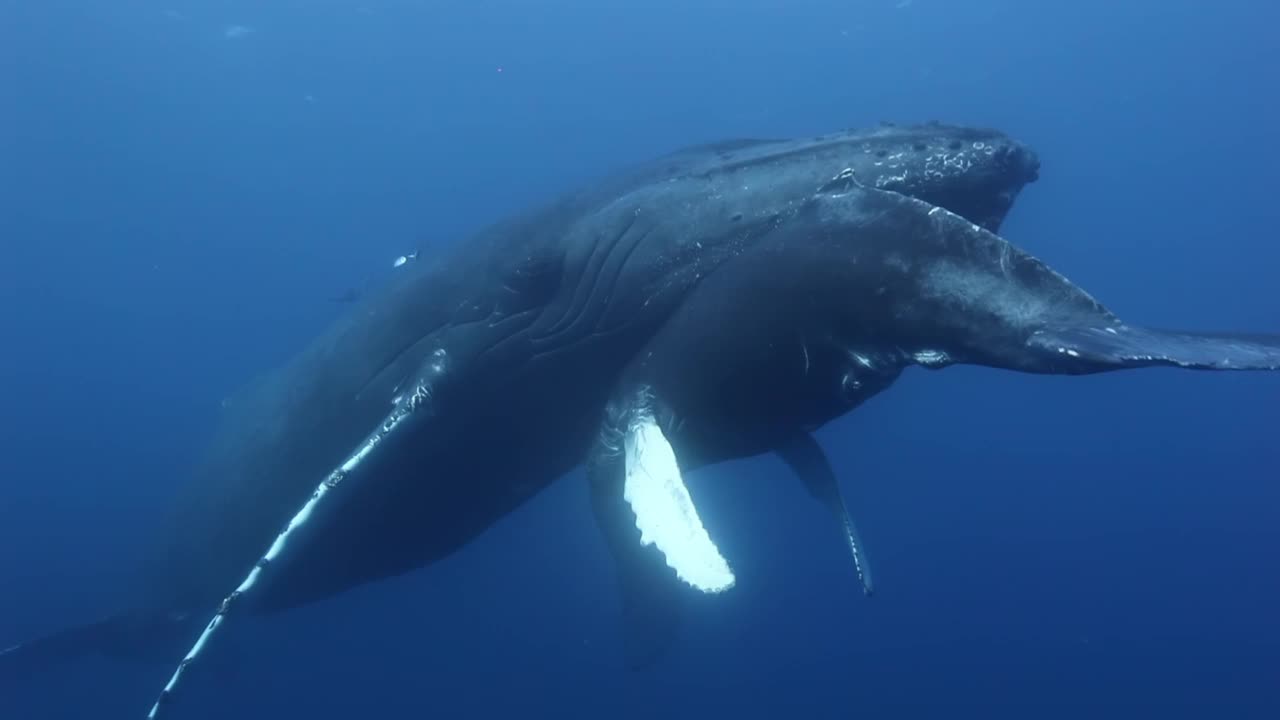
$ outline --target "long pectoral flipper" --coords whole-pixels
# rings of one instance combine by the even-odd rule
[[[827,507],[840,525],[854,562],[855,569],[865,595],[870,596],[874,591],[871,570],[860,535],[847,509],[837,478],[823,449],[809,433],[799,433],[775,449],[778,456],[794,471],[813,497]]]
[[[663,555],[667,563],[683,581],[703,592],[720,592],[730,589],[734,583],[733,573],[703,526],[684,481],[673,449],[652,414],[640,412],[629,423],[624,435],[624,473],[623,496],[634,514],[642,545],[654,545]]]
[[[686,594],[692,590],[710,593],[725,591],[734,585],[734,575],[702,524],[684,481],[673,449],[642,396],[611,405],[607,420],[587,466],[593,513],[614,562],[622,598],[624,651],[628,667],[639,668],[653,663],[671,646],[679,630]]]
[[[377,428],[368,435],[345,460],[321,481],[237,587],[223,599],[214,615],[177,667],[147,715],[150,720],[158,717],[167,700],[171,698],[187,668],[199,658],[227,615],[244,595],[252,590],[264,570],[283,553],[292,536],[306,524],[325,497],[368,460],[371,455],[413,417],[429,411],[432,391],[431,376],[416,381],[411,391],[400,396],[392,411]]]
[[[1063,356],[1071,363],[1096,365],[1101,369],[1124,367],[1171,366],[1192,369],[1225,370],[1280,370],[1280,336],[1155,330],[1127,325],[1104,325],[1052,328],[1036,331],[1027,343],[1033,347]]]

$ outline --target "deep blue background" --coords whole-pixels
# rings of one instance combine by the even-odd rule
[[[691,143],[741,136],[795,136],[878,122],[938,120],[996,126],[1037,148],[1043,177],[1020,198],[1003,234],[1052,264],[1126,317],[1148,325],[1280,331],[1280,142],[1278,10],[1258,1],[760,0],[683,3],[352,0],[269,2],[3,0],[0,14],[0,646],[95,617],[129,598],[131,564],[216,420],[220,400],[256,371],[287,358],[340,310],[329,297],[385,276],[395,255],[459,240],[470,230],[621,165]],[[824,432],[878,572],[879,596],[862,599],[835,529],[775,460],[733,463],[698,474],[693,492],[740,580],[733,593],[699,604],[674,658],[646,675],[621,670],[612,575],[577,474],[565,479],[459,554],[427,570],[263,623],[241,620],[219,641],[216,668],[194,675],[180,717],[742,717],[1280,717],[1280,441],[1280,376],[1150,371],[1058,379],[962,368],[909,374],[891,391]],[[34,682],[0,678],[0,718],[140,717],[170,669],[89,660]]]

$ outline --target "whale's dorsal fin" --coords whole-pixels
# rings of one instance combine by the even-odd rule
[[[829,509],[840,524],[843,534],[852,556],[857,574],[865,595],[873,595],[874,587],[870,567],[860,535],[849,513],[835,474],[823,449],[812,435],[806,432],[799,432],[780,445],[775,452],[797,475],[811,495]]]
[[[0,650],[0,675],[12,669],[27,672],[57,672],[61,664],[92,655],[144,663],[170,663],[181,657],[182,645],[204,620],[189,613],[138,610],[119,613],[90,623],[64,629],[24,642]]]

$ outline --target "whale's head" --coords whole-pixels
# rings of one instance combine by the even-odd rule
[[[1038,179],[1040,163],[1035,151],[999,130],[932,122],[918,125],[883,124],[872,128],[857,128],[815,136],[786,139],[736,139],[677,150],[648,167],[649,180],[661,184],[677,178],[690,177],[711,180],[714,196],[752,196],[744,203],[759,208],[808,196],[832,178],[850,169],[864,185],[904,194],[947,209],[992,232],[998,232],[1023,186]]]
[[[838,148],[845,166],[854,169],[861,182],[870,186],[909,195],[943,207],[993,232],[998,232],[1022,187],[1038,179],[1040,165],[1038,155],[1024,144],[997,130],[935,123],[910,126],[884,125],[873,130],[857,130],[820,139]]]

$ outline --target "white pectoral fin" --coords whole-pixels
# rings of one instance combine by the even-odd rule
[[[643,544],[656,546],[680,579],[702,592],[717,593],[730,589],[735,581],[732,571],[703,526],[681,474],[673,448],[652,416],[645,416],[632,424],[625,436],[625,471],[624,498],[634,513]]]

